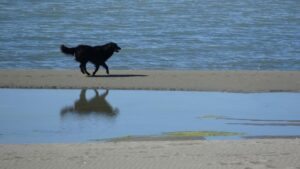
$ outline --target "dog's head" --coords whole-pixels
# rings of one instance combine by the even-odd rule
[[[109,43],[110,48],[112,48],[114,52],[119,52],[121,49],[116,43],[112,42]]]

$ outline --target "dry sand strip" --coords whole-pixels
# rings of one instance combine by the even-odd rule
[[[108,169],[175,169],[182,169],[186,168],[191,169],[220,169],[218,168],[227,169],[300,169],[300,139],[277,139],[273,140],[265,139],[254,139],[256,140],[232,141],[155,141],[150,142],[146,141],[136,142],[118,142],[78,144],[43,144],[21,145],[0,145],[0,169],[40,169],[47,168],[80,169],[78,168],[91,169],[99,168]]]
[[[111,76],[104,75],[103,71],[97,72],[102,74],[95,77],[88,77],[80,73],[79,70],[4,70],[0,70],[0,87],[3,88],[97,88],[120,89],[132,89],[155,90],[181,90],[204,91],[219,91],[242,92],[259,92],[282,91],[300,91],[300,71],[177,71],[155,70],[111,70]]]

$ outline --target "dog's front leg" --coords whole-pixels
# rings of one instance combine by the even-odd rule
[[[104,63],[101,65],[106,69],[106,73],[109,74],[109,70],[108,66]]]

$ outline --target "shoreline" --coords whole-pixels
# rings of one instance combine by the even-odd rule
[[[231,141],[207,141],[203,140],[197,141],[159,141],[125,142],[114,142],[75,144],[40,144],[8,145],[0,144],[0,154],[1,168],[29,169],[36,168],[72,168],[76,169],[83,168],[87,169],[98,168],[106,168],[110,169],[117,168],[133,169],[144,168],[159,168],[174,169],[189,168],[193,169],[200,168],[212,169],[217,168],[233,169],[238,168],[288,168],[299,169],[300,163],[300,139],[253,139],[255,140]]]
[[[193,91],[210,91],[233,92],[300,92],[300,71],[202,71],[158,70],[111,70],[111,75],[105,75],[103,71],[99,71],[95,77],[89,77],[83,74],[78,70],[41,70],[37,69],[31,70],[22,70],[0,69],[0,75],[1,79],[0,84],[0,88],[31,88],[54,89],[68,89],[91,88],[119,89],[126,90],[170,90]]]

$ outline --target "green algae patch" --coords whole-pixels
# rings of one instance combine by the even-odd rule
[[[193,140],[205,140],[205,138],[203,137],[182,137],[162,135],[158,135],[160,136],[127,136],[114,138],[106,140],[106,141],[113,142],[122,142],[135,141],[133,142],[140,141],[176,141]]]
[[[136,141],[171,141],[190,140],[205,140],[205,137],[222,136],[241,136],[245,134],[243,133],[233,132],[213,131],[183,131],[181,132],[171,132],[163,133],[162,135],[142,136],[127,136],[114,138],[106,140],[107,141],[117,142]]]
[[[165,136],[172,137],[202,137],[219,136],[239,136],[244,135],[243,133],[233,132],[214,131],[184,131],[180,132],[170,132],[164,133]]]

